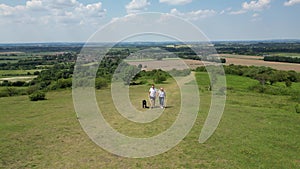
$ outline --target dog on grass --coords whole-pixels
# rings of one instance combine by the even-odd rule
[[[142,100],[142,108],[149,108],[147,105],[147,101],[146,100]]]

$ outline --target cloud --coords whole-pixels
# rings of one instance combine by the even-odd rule
[[[44,0],[44,2],[50,6],[52,8],[60,9],[65,8],[70,8],[75,7],[81,4],[76,0]]]
[[[232,11],[228,14],[234,15],[238,15],[246,13],[248,11],[242,10],[238,10],[240,11]]]
[[[230,7],[229,7],[227,8],[226,9],[219,12],[220,15],[222,15],[226,13],[227,13],[233,9]]]
[[[187,4],[192,2],[194,0],[159,0],[160,3],[165,3],[171,5],[182,5]]]
[[[41,0],[34,0],[30,1],[27,1],[26,4],[26,8],[38,10],[44,9],[43,4]]]
[[[296,4],[300,3],[300,0],[290,0],[285,2],[284,1],[284,6],[292,6]]]
[[[150,4],[151,3],[146,0],[132,0],[130,3],[125,6],[126,10],[128,14],[133,13],[137,13],[147,9],[146,7],[150,5]]]
[[[245,2],[242,4],[242,8],[245,10],[249,10],[258,11],[262,10],[267,7],[269,7],[269,3],[270,5],[271,0],[256,0],[258,1],[254,1],[248,2],[250,3]]]
[[[178,16],[184,18],[188,20],[192,20],[193,21],[206,18],[209,17],[214,16],[217,12],[213,10],[201,10],[193,11],[185,13],[183,13],[179,11],[175,8],[170,11],[170,14]]]
[[[271,0],[256,0],[258,1],[253,0],[255,1],[251,1],[248,3],[249,2],[244,2],[242,5],[242,9],[241,9],[237,11],[233,11],[229,12],[229,14],[234,15],[244,14],[245,13],[249,11],[262,11],[264,9],[269,7],[271,2]]]
[[[75,9],[76,13],[81,15],[85,15],[89,17],[103,17],[105,15],[106,11],[106,9],[102,9],[102,3],[100,2],[98,3],[91,4],[85,5],[81,4],[77,7]]]
[[[0,18],[2,22],[14,23],[12,22],[18,23],[22,23],[33,24],[31,23],[40,24],[48,24],[52,23],[57,24],[62,24],[75,23],[79,24],[86,23],[96,23],[97,19],[94,18],[100,18],[104,17],[106,13],[106,9],[103,9],[101,2],[90,4],[85,5],[80,3],[76,0],[28,0],[25,5],[10,6],[4,4],[0,4]]]

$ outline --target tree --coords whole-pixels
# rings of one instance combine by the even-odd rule
[[[220,62],[222,63],[226,63],[226,59],[224,58],[220,58]]]
[[[286,87],[291,87],[292,86],[292,82],[290,80],[286,80],[285,83]]]
[[[256,78],[254,79],[258,80],[261,85],[265,85],[268,80],[269,80],[269,76],[267,74],[263,73],[264,74],[260,74],[256,75]]]
[[[272,85],[276,83],[276,81],[277,83],[279,79],[278,76],[274,73],[272,73],[269,78],[270,84]]]
[[[279,82],[283,82],[287,80],[288,78],[288,73],[285,71],[276,71],[275,74],[277,77]]]
[[[95,87],[96,89],[100,89],[104,87],[107,87],[108,85],[107,81],[103,78],[99,78],[101,77],[95,79]]]
[[[142,64],[139,64],[138,67],[140,70],[142,68]]]
[[[33,93],[34,94],[29,95],[29,99],[32,101],[45,100],[45,93],[41,91],[37,91]]]
[[[59,79],[57,82],[58,87],[61,88],[68,88],[72,86],[72,79],[70,78],[68,79]]]
[[[162,72],[158,71],[154,74],[154,75],[153,79],[154,83],[158,83],[158,84],[163,82],[166,81],[167,78],[166,77]]]

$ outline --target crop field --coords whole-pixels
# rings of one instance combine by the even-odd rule
[[[256,80],[232,75],[227,75],[227,83],[228,91],[225,111],[221,121],[216,131],[208,141],[203,144],[199,144],[198,139],[209,109],[211,100],[211,94],[207,87],[209,81],[206,73],[197,73],[196,76],[200,91],[200,110],[196,121],[191,131],[178,145],[163,154],[146,158],[125,158],[109,153],[95,144],[82,129],[76,117],[73,105],[71,90],[53,91],[46,94],[47,101],[30,102],[27,96],[0,98],[0,168],[296,168],[300,168],[300,134],[300,114],[295,113],[295,107],[297,103],[288,96],[263,94],[249,91],[249,87],[258,83]],[[175,82],[171,79],[156,87],[163,86],[167,92],[168,106],[160,118],[150,123],[140,124],[127,121],[115,110],[110,88],[96,90],[97,102],[105,118],[113,128],[126,135],[137,137],[147,137],[155,135],[167,129],[177,117],[180,106],[180,93]],[[130,102],[140,111],[141,100],[147,98],[147,93],[149,89],[149,85],[130,86]],[[300,83],[293,83],[291,90],[300,90]]]
[[[275,62],[270,62],[261,60],[249,59],[231,58],[226,58],[226,63],[227,65],[232,64],[238,65],[253,66],[251,65],[258,66],[264,66],[269,67],[280,70],[293,70],[299,72],[300,72],[300,65],[298,64],[291,63]]]
[[[257,56],[243,55],[228,54],[218,54],[219,57],[230,58],[236,58],[243,59],[258,60],[263,60],[263,57],[261,56]]]
[[[300,65],[295,63],[274,62],[272,62],[264,61],[262,56],[257,56],[239,55],[225,54],[221,54],[218,56],[226,58],[226,65],[233,64],[237,65],[254,66],[262,66],[271,67],[275,69],[284,70],[293,70],[299,72],[300,72]]]
[[[298,64],[291,63],[275,62],[268,62],[263,60],[263,57],[258,56],[236,55],[231,55],[221,54],[220,57],[225,57],[226,59],[226,65],[235,64],[233,65],[258,66],[262,66],[271,67],[275,69],[282,70],[293,70],[299,72],[300,72],[300,65]],[[211,63],[206,61],[202,62],[198,60],[184,59],[185,60],[177,59],[178,60],[174,59],[171,60],[159,60],[161,61],[156,60],[136,61],[127,61],[129,64],[138,66],[140,64],[142,65],[144,69],[149,70],[156,69],[160,68],[164,70],[170,70],[174,68],[178,69],[179,70],[188,68],[187,67],[187,66],[192,69],[196,68],[205,64],[208,65]]]

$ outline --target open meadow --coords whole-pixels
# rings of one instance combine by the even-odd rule
[[[222,119],[216,131],[208,141],[203,144],[199,144],[198,139],[210,105],[210,91],[206,91],[209,83],[207,73],[196,73],[200,91],[200,111],[194,126],[187,136],[175,147],[165,153],[152,157],[137,159],[119,157],[109,153],[92,142],[82,129],[76,117],[73,105],[71,90],[52,91],[47,93],[47,100],[35,102],[30,102],[27,96],[21,96],[0,98],[0,168],[296,168],[300,168],[300,134],[300,115],[295,110],[296,101],[291,100],[291,96],[271,95],[253,92],[249,92],[249,87],[258,83],[256,80],[239,76],[227,75],[227,84],[228,88],[226,106]],[[100,109],[104,109],[103,114],[110,125],[122,133],[132,136],[148,137],[153,136],[167,129],[174,121],[178,113],[180,105],[180,94],[175,82],[170,79],[161,85],[166,89],[168,106],[160,118],[148,124],[140,124],[129,122],[119,115],[114,106],[111,98],[110,89],[106,88],[96,91],[97,99]],[[130,86],[130,98],[133,105],[141,111],[141,100],[147,98],[147,92],[150,86],[146,84],[144,85]],[[291,90],[300,90],[300,83],[293,83]]]

